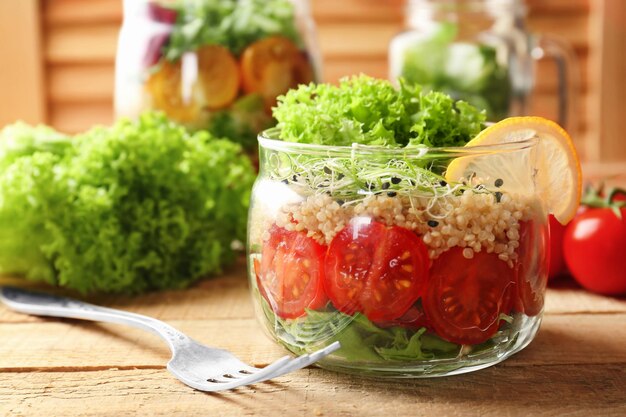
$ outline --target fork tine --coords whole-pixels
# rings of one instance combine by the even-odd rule
[[[310,354],[302,355],[296,358],[288,356],[283,357],[275,361],[269,365],[259,370],[240,378],[225,378],[221,375],[207,379],[207,382],[203,381],[191,381],[182,377],[183,382],[201,391],[210,392],[214,392],[233,389],[245,385],[249,385],[268,380],[305,367],[315,362],[340,348],[339,341],[334,343],[324,348]],[[208,379],[214,380],[218,382],[208,382]],[[249,369],[258,369],[251,367],[242,367]],[[182,376],[175,374],[180,380]],[[233,374],[238,376],[238,373]]]
[[[217,381],[212,383],[207,381],[200,384],[191,385],[186,380],[186,383],[199,390],[209,392],[213,392],[232,389],[244,385],[248,385],[255,382],[253,381],[259,377],[263,378],[264,376],[275,372],[280,369],[292,360],[292,356],[284,356],[256,372],[246,375],[242,378],[230,379],[231,378],[225,379],[220,376],[207,378],[209,379],[213,379]]]
[[[265,375],[250,383],[257,383],[265,381],[308,366],[335,351],[339,349],[341,346],[339,342],[335,342],[324,348],[309,354],[302,355],[286,364],[285,366],[277,370],[273,373],[269,375]]]

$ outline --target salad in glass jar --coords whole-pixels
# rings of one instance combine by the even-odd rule
[[[343,348],[320,362],[320,366],[343,371],[395,377],[421,377],[467,372],[498,363],[530,343],[540,325],[547,277],[547,213],[552,212],[563,223],[575,213],[580,187],[578,160],[568,135],[553,122],[533,117],[513,118],[485,128],[485,112],[438,92],[422,93],[419,88],[402,83],[397,91],[389,82],[362,76],[343,80],[338,87],[323,84],[302,86],[281,97],[274,113],[279,125],[259,135],[261,171],[253,189],[248,230],[249,276],[258,316],[271,337],[294,353],[309,352],[338,340]]]
[[[217,136],[230,138],[250,148],[256,145],[256,134],[274,123],[271,116],[271,107],[275,105],[277,96],[302,83],[308,83],[317,79],[317,54],[314,42],[313,24],[309,14],[308,1],[274,0],[125,0],[124,22],[120,34],[116,66],[116,89],[115,106],[117,115],[135,117],[145,109],[162,110],[167,116],[191,129],[207,129]]]

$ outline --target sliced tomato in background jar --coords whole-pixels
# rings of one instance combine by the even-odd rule
[[[550,259],[550,244],[548,234],[548,226],[533,220],[520,223],[518,258],[516,263],[517,277],[515,299],[514,305],[516,310],[530,316],[537,316],[543,309],[547,282],[548,266]]]
[[[170,118],[176,121],[185,123],[196,121],[199,117],[201,108],[196,97],[194,88],[190,85],[188,97],[183,94],[183,83],[180,60],[173,62],[161,59],[159,63],[146,82],[145,86],[152,100],[152,105],[155,109],[163,111]]]
[[[152,0],[148,2],[147,7],[147,11],[148,17],[153,21],[173,25],[176,21],[178,16],[177,11],[171,8],[166,4],[160,4],[160,2]]]
[[[475,253],[472,259],[464,258],[463,248],[455,247],[440,255],[433,263],[423,301],[424,310],[435,333],[444,339],[454,343],[471,345],[483,343],[495,334],[500,326],[500,314],[509,312],[511,308],[511,298],[515,285],[515,270],[511,268],[495,254],[482,252]]]
[[[208,45],[199,49],[197,52],[199,77],[204,95],[204,104],[210,110],[215,110],[226,107],[232,103],[238,95],[240,83],[240,78],[239,67],[236,60],[229,50],[222,46],[216,45]]]
[[[350,315],[361,311],[370,321],[381,322],[397,319],[405,314],[421,295],[428,276],[429,259],[426,247],[419,237],[409,230],[395,226],[389,227],[368,218],[355,218],[349,225],[336,235],[329,247],[326,258],[324,288],[329,298],[337,309]]]
[[[243,88],[246,93],[258,93],[263,96],[266,104],[266,109],[271,111],[271,107],[276,104],[276,97],[284,93],[289,89],[295,87],[299,84],[312,82],[314,77],[312,65],[307,57],[299,51],[298,47],[290,39],[280,36],[272,36],[253,43],[244,50],[241,56],[241,61]]]
[[[163,48],[169,41],[171,33],[169,31],[165,31],[160,33],[154,34],[148,41],[146,45],[144,57],[143,62],[144,68],[148,68],[152,67],[157,64],[163,56],[162,52]]]
[[[260,263],[255,265],[257,276],[257,283],[261,294],[268,302],[275,313],[282,318],[296,318],[306,315],[305,309],[316,309],[326,306],[327,300],[323,288],[323,264],[326,248],[318,243],[303,232],[290,231],[273,225],[270,231],[270,238],[263,244],[262,257]]]

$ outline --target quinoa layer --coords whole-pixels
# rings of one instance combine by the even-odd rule
[[[275,216],[265,216],[261,222],[253,213],[253,221],[263,229],[251,235],[251,242],[269,239],[268,229],[273,223],[288,230],[301,231],[325,246],[355,217],[369,217],[388,226],[396,225],[413,231],[420,236],[428,248],[430,258],[434,259],[447,250],[456,246],[464,248],[463,255],[472,259],[474,252],[496,253],[500,259],[513,267],[519,245],[521,222],[537,218],[540,205],[537,200],[526,197],[503,194],[497,198],[491,193],[478,193],[467,189],[460,195],[447,195],[436,199],[420,197],[377,195],[370,195],[359,201],[341,204],[326,194],[310,195],[300,202],[287,204],[281,207]]]

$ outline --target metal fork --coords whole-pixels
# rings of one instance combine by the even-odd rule
[[[227,390],[268,380],[305,367],[319,360],[340,348],[338,341],[320,350],[294,358],[290,356],[283,357],[263,368],[258,368],[247,365],[226,350],[209,347],[199,343],[164,322],[142,315],[94,305],[68,298],[27,291],[13,287],[0,287],[0,300],[13,310],[23,313],[35,315],[70,318],[124,324],[152,332],[166,341],[172,353],[172,357],[167,364],[167,369],[182,382],[198,390],[211,392]]]

